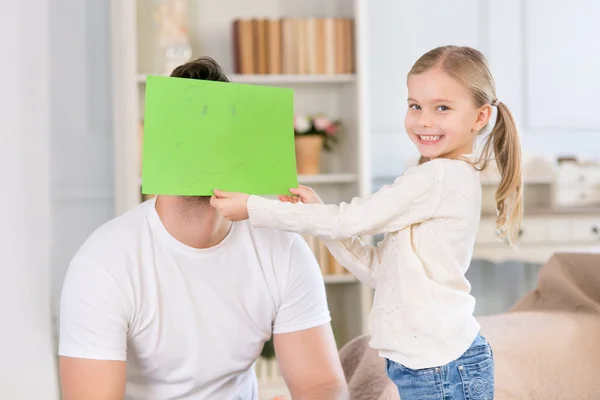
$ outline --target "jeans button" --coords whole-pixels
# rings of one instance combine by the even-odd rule
[[[461,364],[459,367],[458,365],[458,369],[462,371],[464,368]]]
[[[435,370],[436,373],[439,373],[440,372],[440,368],[438,367],[436,367]]]

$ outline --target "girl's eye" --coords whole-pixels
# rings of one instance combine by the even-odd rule
[[[409,104],[409,108],[413,109],[414,110],[420,110],[420,106],[415,104],[411,104],[410,106]]]
[[[442,106],[444,105],[438,107],[438,111],[447,111],[450,109],[446,106]]]

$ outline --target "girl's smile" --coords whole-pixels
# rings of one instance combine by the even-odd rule
[[[417,134],[418,140],[424,145],[433,145],[439,143],[444,137],[444,135],[435,135]]]

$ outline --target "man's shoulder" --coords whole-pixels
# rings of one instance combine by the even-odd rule
[[[139,235],[140,230],[144,228],[151,201],[147,201],[137,206],[123,214],[105,222],[93,231],[84,242],[76,253],[75,258],[95,260],[105,258],[110,255],[115,255],[131,247]]]

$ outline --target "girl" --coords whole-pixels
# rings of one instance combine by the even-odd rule
[[[312,189],[304,187],[289,190],[295,197],[281,196],[279,201],[238,193],[228,193],[216,190],[210,202],[225,218],[235,221],[249,218],[252,224],[319,236],[339,262],[376,291],[369,321],[371,344],[386,360],[387,374],[397,386],[402,400],[465,399],[492,399],[494,392],[494,361],[490,345],[479,333],[480,327],[473,315],[475,303],[465,272],[469,266],[480,219],[481,193],[479,173],[494,155],[501,175],[501,181],[496,193],[498,234],[512,244],[516,243],[522,214],[522,182],[520,142],[514,119],[506,106],[496,98],[494,81],[482,52],[466,47],[447,46],[431,50],[418,59],[408,74],[408,109],[405,120],[406,132],[421,154],[418,166],[410,168],[392,184],[364,199],[357,198],[339,205],[324,205]],[[488,123],[494,108],[498,109],[495,125],[486,140],[479,158],[473,153],[477,136]],[[376,247],[365,244],[357,236],[384,233],[385,239]]]

